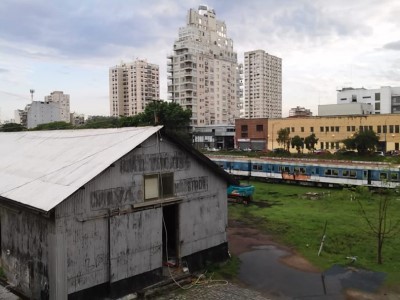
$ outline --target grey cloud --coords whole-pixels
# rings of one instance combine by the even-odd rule
[[[0,73],[6,73],[10,71],[8,69],[0,68]]]
[[[71,4],[57,1],[48,3],[37,1],[33,4],[29,2],[9,1],[5,0],[0,7],[0,14],[5,17],[0,18],[0,27],[8,29],[0,32],[0,39],[27,45],[36,46],[54,50],[55,54],[70,59],[108,56],[111,49],[126,47],[145,47],[153,43],[155,39],[171,38],[172,45],[174,37],[164,33],[176,32],[176,28],[180,26],[179,22],[184,19],[184,15],[180,18],[171,18],[171,14],[176,14],[175,10],[170,10],[166,8],[153,6],[155,13],[150,7],[146,10],[141,7],[142,11],[136,8],[135,1],[128,3],[100,1],[98,5],[82,2],[75,7]],[[17,14],[20,18],[14,18]]]
[[[395,50],[400,51],[400,39],[399,41],[388,43],[383,46],[384,49]]]

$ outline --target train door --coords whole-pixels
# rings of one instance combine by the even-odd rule
[[[371,170],[367,170],[367,182],[369,186],[371,183],[371,179],[372,175],[371,174]]]

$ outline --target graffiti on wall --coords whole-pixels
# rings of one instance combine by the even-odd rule
[[[175,193],[178,194],[185,194],[190,193],[203,192],[208,191],[208,176],[201,176],[203,177],[198,177],[182,179],[178,181],[175,182]]]
[[[118,187],[109,189],[94,191],[90,193],[90,204],[91,210],[97,210],[107,208],[113,208],[136,202],[135,199],[141,199],[137,197],[138,192],[136,191],[134,187]]]
[[[164,152],[152,154],[142,154],[130,155],[122,159],[120,165],[120,172],[123,173],[137,172],[152,171],[152,172],[162,170],[162,171],[177,170],[182,170],[190,168],[190,161],[188,156],[184,153],[179,151],[173,152]]]

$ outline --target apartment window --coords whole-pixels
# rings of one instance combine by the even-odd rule
[[[246,131],[247,133],[248,129],[248,125],[241,125],[241,131]]]
[[[380,126],[379,124],[377,127],[377,133],[381,133],[382,131],[381,127],[382,128],[381,124]]]
[[[325,129],[326,132],[329,132],[329,126],[326,126]]]
[[[350,132],[351,131],[351,127],[349,126],[347,126],[347,132]]]
[[[263,131],[263,125],[262,124],[260,125],[256,125],[256,131],[261,132],[259,131]]]
[[[387,133],[387,125],[383,125],[382,130],[383,128],[383,133]]]
[[[242,138],[248,138],[248,133],[246,132],[242,132],[241,135]]]
[[[335,129],[336,132],[339,132],[339,126],[336,126]]]
[[[144,175],[144,177],[145,201],[149,200],[153,200],[166,197],[170,197],[174,195],[174,184],[173,173],[166,173],[162,174],[158,174]]]
[[[376,102],[375,105],[375,110],[380,110],[380,102]]]
[[[399,133],[399,125],[395,125],[395,133]]]
[[[397,141],[395,144],[395,150],[399,150],[399,144]]]
[[[334,126],[331,126],[330,128],[331,132],[334,132],[335,130]]]
[[[301,132],[304,132],[304,127],[301,127]]]
[[[375,93],[375,101],[380,101],[381,100],[380,95],[380,93]]]
[[[314,127],[310,127],[310,132],[313,133],[314,131]]]
[[[389,133],[394,133],[394,126],[393,125],[389,125]]]

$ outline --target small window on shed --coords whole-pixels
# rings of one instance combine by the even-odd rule
[[[174,182],[173,173],[163,173],[165,174],[160,174],[144,175],[144,185],[145,193],[144,192],[145,200],[152,200],[157,199],[163,197],[170,197],[174,195]]]
[[[145,175],[144,178],[145,200],[155,199],[159,198],[159,185],[158,174],[154,174],[156,175]]]

